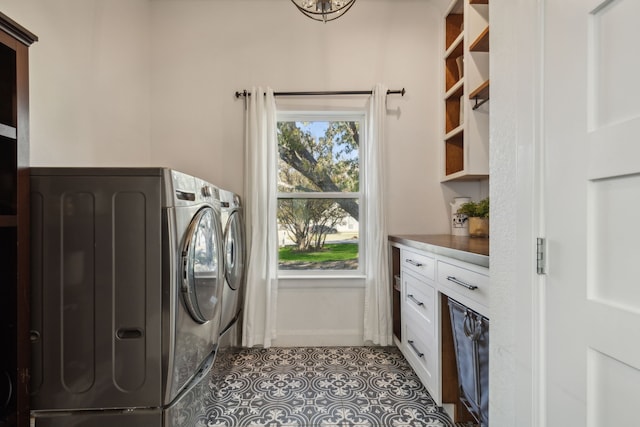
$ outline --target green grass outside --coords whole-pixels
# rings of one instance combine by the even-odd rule
[[[279,261],[321,262],[353,260],[358,258],[358,243],[337,243],[335,244],[325,244],[322,250],[314,252],[296,252],[293,247],[287,246],[279,249]]]

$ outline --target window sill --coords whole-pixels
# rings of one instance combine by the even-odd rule
[[[278,276],[278,288],[361,288],[365,286],[365,282],[366,276],[360,274],[348,275],[336,273],[332,274],[295,274]]]

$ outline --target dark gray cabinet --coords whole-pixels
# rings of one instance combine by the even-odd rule
[[[27,386],[29,375],[29,183],[28,62],[28,47],[36,41],[37,37],[0,12],[0,349],[0,426],[28,426],[29,398]]]

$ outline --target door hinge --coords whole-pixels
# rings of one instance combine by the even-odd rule
[[[542,275],[546,274],[546,258],[545,254],[546,250],[546,243],[544,238],[536,238],[536,264],[537,274]]]

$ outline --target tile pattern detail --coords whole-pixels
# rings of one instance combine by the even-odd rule
[[[244,349],[227,350],[219,355],[214,367],[207,398],[205,419],[199,420],[199,425],[210,427],[361,427],[453,427],[451,420],[435,403],[397,348],[393,347],[302,347],[296,348]]]

